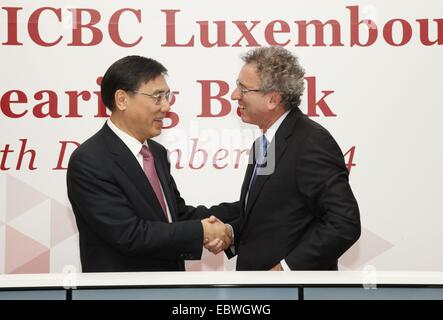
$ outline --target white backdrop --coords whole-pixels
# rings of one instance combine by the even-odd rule
[[[242,64],[239,56],[254,46],[279,43],[298,55],[306,71],[306,90],[301,108],[330,131],[341,147],[347,163],[352,163],[350,181],[360,206],[363,229],[362,238],[340,259],[341,269],[355,270],[372,267],[382,270],[441,270],[443,266],[443,217],[441,208],[443,171],[442,130],[443,2],[435,0],[416,1],[406,4],[400,0],[346,1],[236,1],[212,2],[200,0],[186,1],[32,1],[2,1],[0,8],[0,100],[0,273],[57,272],[80,270],[77,233],[66,192],[65,179],[67,159],[76,146],[65,141],[82,142],[102,126],[107,118],[95,116],[99,113],[98,86],[96,81],[114,61],[126,55],[137,54],[155,58],[169,69],[168,83],[178,93],[172,109],[180,121],[172,128],[166,129],[157,139],[171,151],[179,149],[182,155],[176,167],[178,151],[171,154],[173,173],[182,195],[188,203],[209,205],[238,199],[247,161],[244,152],[236,162],[239,151],[248,149],[258,133],[256,128],[241,122],[229,97]],[[188,262],[188,270],[232,270],[235,262],[205,253],[203,262]],[[313,19],[318,25],[332,19],[335,26],[334,38],[330,26],[325,27],[323,38],[319,28],[316,37]],[[202,106],[206,106],[214,116],[224,111],[224,116],[208,117]],[[93,28],[81,27],[90,23],[91,15],[100,18],[93,22]],[[303,21],[310,23],[303,42]],[[205,27],[210,43],[219,43],[209,48],[205,41]],[[223,100],[209,99],[221,90]],[[66,145],[65,156],[59,159],[64,141]],[[76,95],[81,95],[76,113]],[[115,13],[123,9],[120,20]],[[134,43],[138,44],[123,47],[122,43]]]

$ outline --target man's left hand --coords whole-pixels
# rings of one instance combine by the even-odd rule
[[[274,266],[274,267],[269,270],[270,271],[283,271],[283,268],[279,262],[278,264]]]

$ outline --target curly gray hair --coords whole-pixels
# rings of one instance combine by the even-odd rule
[[[305,72],[303,68],[299,65],[298,58],[289,51],[282,47],[261,47],[248,51],[241,59],[247,64],[255,64],[261,80],[261,85],[260,90],[264,93],[268,93],[274,91],[279,92],[282,98],[282,102],[286,110],[288,110],[299,106],[304,89],[304,76]]]

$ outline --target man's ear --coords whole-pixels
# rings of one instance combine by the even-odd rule
[[[268,104],[270,110],[274,110],[280,105],[282,100],[281,97],[280,93],[276,92],[272,92],[269,97]]]
[[[126,92],[123,90],[120,89],[116,90],[114,97],[116,106],[116,108],[122,111],[126,109],[127,105],[127,101],[128,97]]]

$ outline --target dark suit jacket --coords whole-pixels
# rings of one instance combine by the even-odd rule
[[[202,253],[203,229],[200,220],[212,213],[223,216],[221,207],[208,209],[202,206],[195,208],[185,204],[170,173],[170,168],[165,148],[155,141],[149,140],[148,143],[155,159],[156,168],[174,223],[168,223],[154,192],[137,160],[119,137],[105,124],[101,130],[81,145],[72,155],[69,162],[67,174],[68,195],[75,215],[80,237],[80,253],[83,272],[172,271],[184,270],[184,259],[200,259]]]
[[[275,147],[275,169],[271,175],[259,175],[249,194],[246,210],[244,207],[246,194],[255,164],[248,165],[241,191],[239,206],[241,217],[233,226],[235,234],[235,245],[237,256],[237,270],[268,270],[284,259],[292,270],[337,270],[337,260],[360,236],[360,222],[358,205],[348,182],[348,173],[340,148],[327,130],[307,117],[297,108],[290,112],[278,129],[268,151],[268,158]]]

